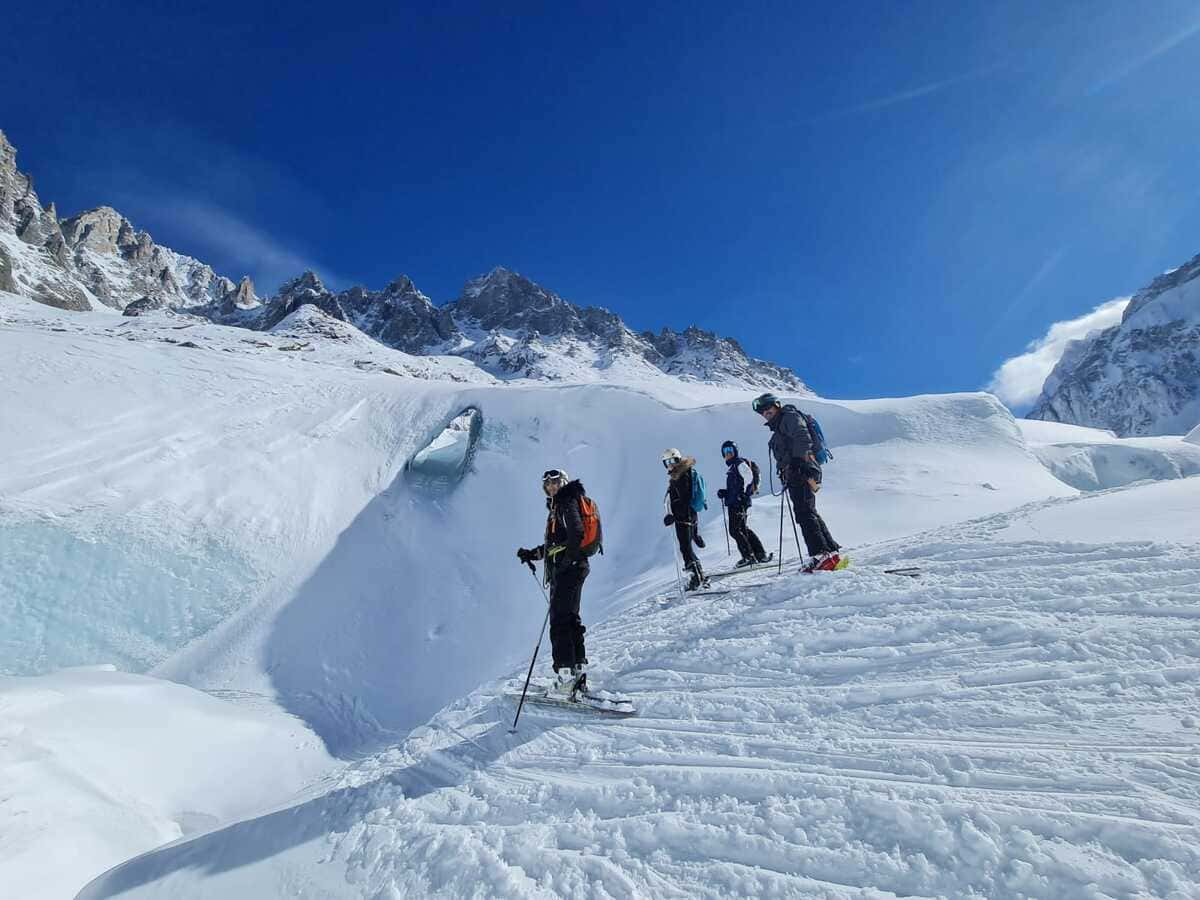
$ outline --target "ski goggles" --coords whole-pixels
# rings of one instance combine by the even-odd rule
[[[734,456],[735,452],[732,447],[726,447],[722,449],[722,455],[727,458]]]
[[[542,478],[543,482],[559,480],[565,477],[563,471],[556,469],[551,469],[544,472]]]
[[[677,464],[682,462],[682,457],[672,457],[668,458],[664,458],[662,461],[664,468],[668,469]]]

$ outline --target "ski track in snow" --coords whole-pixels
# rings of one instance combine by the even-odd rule
[[[494,683],[446,709],[397,748],[355,764],[335,790],[281,815],[248,822],[140,859],[101,879],[80,897],[137,896],[261,896],[686,897],[1152,897],[1176,900],[1200,896],[1200,631],[1200,546],[1135,543],[1100,544],[1002,540],[1011,524],[1078,501],[1054,500],[855,553],[856,569],[821,575],[745,573],[725,579],[734,593],[660,605],[650,595],[614,620],[592,628],[589,647],[596,683],[635,697],[640,716],[618,721],[527,706],[516,736],[507,732],[515,706],[501,694],[523,678]],[[925,574],[917,581],[881,574],[894,564],[919,565]]]

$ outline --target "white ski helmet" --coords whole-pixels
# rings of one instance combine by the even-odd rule
[[[661,460],[665,468],[669,468],[681,462],[683,458],[681,451],[676,448],[669,448],[661,455]]]
[[[565,470],[557,469],[548,469],[543,473],[542,482],[544,491],[550,484],[556,484],[561,488],[565,486],[570,480],[568,475]]]

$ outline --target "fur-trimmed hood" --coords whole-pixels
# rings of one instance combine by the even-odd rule
[[[695,466],[696,462],[694,457],[689,456],[683,458],[680,462],[667,470],[671,481],[676,480]]]
[[[546,501],[547,509],[551,508],[552,504],[562,500],[576,499],[587,494],[581,480],[576,479],[569,482],[560,489],[554,498],[547,496]]]

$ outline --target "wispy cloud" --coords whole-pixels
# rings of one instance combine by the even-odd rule
[[[852,116],[875,111],[911,102],[943,91],[956,85],[982,77],[999,69],[1004,64],[995,64],[983,68],[972,70],[962,74],[865,101],[851,106],[818,114],[811,121]]]
[[[163,212],[171,217],[175,227],[187,233],[192,244],[219,258],[239,273],[250,272],[260,293],[272,291],[284,281],[306,270],[315,271],[329,287],[342,287],[347,281],[305,254],[287,246],[269,233],[243,220],[230,211],[206,202],[191,199],[163,198],[160,202]]]
[[[1108,301],[1086,314],[1074,319],[1054,323],[1042,337],[1030,343],[1024,353],[1006,360],[996,371],[986,389],[995,394],[1011,408],[1020,410],[1033,404],[1041,392],[1045,381],[1072,341],[1080,339],[1095,331],[1104,329],[1119,323],[1130,298],[1122,297]]]
[[[1200,33],[1200,19],[1197,20],[1171,35],[1147,52],[1125,62],[1091,85],[1086,93],[1090,96],[1101,92],[1122,80],[1169,51]]]
[[[1058,265],[1066,251],[1066,247],[1059,247],[1047,256],[996,320],[997,326],[1015,315],[1027,306],[1031,298],[1035,296],[1038,288]]]

